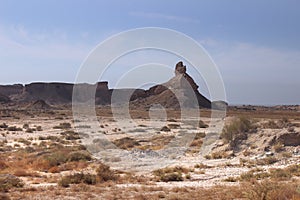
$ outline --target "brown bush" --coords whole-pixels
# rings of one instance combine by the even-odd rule
[[[96,171],[97,173],[97,180],[100,182],[114,181],[118,180],[119,177],[118,176],[114,171],[110,169],[110,167],[104,164],[100,164]]]
[[[96,183],[96,175],[80,173],[75,173],[75,174],[62,177],[58,184],[59,185],[63,187],[69,187],[70,184],[78,184],[82,183],[90,185],[95,185]]]
[[[24,186],[24,182],[22,180],[15,176],[8,174],[0,174],[0,190],[1,192],[5,192],[12,188],[19,188]]]

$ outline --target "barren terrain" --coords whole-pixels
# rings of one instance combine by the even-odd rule
[[[112,159],[103,158],[89,145],[82,145],[90,127],[75,123],[70,107],[66,106],[48,107],[36,109],[19,106],[6,106],[1,109],[0,130],[0,181],[1,199],[295,199],[300,199],[300,122],[299,107],[262,107],[230,107],[224,120],[225,127],[218,133],[218,137],[210,151],[204,155],[201,148],[205,143],[205,138],[211,136],[214,124],[210,110],[200,110],[201,122],[195,126],[190,123],[193,119],[180,119],[178,111],[168,110],[166,120],[149,120],[149,111],[131,110],[131,120],[125,119],[118,121],[113,118],[109,107],[97,107],[97,113],[99,122],[98,133],[103,135],[129,157],[141,159],[146,158],[165,148],[175,137],[194,134],[193,140],[183,154],[173,155],[172,163],[152,164],[139,166],[128,164],[120,154]],[[98,140],[94,140],[93,148],[100,144]]]

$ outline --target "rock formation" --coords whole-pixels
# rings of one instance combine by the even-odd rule
[[[134,107],[149,107],[153,104],[160,104],[166,108],[173,108],[177,109],[182,106],[187,107],[198,107],[211,108],[211,102],[198,92],[198,86],[190,75],[187,74],[187,68],[183,64],[183,62],[178,62],[175,67],[175,76],[167,82],[162,84],[156,85],[147,90],[139,89],[108,89],[108,82],[99,82],[93,85],[89,84],[78,84],[83,90],[95,90],[95,86],[96,88],[95,101],[96,105],[108,105],[112,103],[122,103],[129,100]],[[32,83],[24,86],[20,84],[12,85],[0,86],[0,101],[5,103],[10,101],[19,103],[22,102],[34,102],[38,101],[43,108],[43,102],[54,105],[57,104],[68,104],[72,103],[73,92],[74,84],[66,83]],[[112,98],[113,92],[117,93],[119,98]],[[184,103],[180,106],[180,102]],[[83,96],[82,99],[86,99]]]
[[[198,86],[195,82],[191,76],[186,73],[186,65],[185,67],[181,61],[176,64],[175,71],[175,76],[165,83],[151,87],[150,89],[145,91],[146,95],[146,98],[137,99],[135,102],[131,103],[136,106],[140,105],[144,106],[149,107],[154,104],[160,104],[166,108],[172,108],[179,109],[181,106],[193,108],[198,107],[207,108],[211,108],[211,102],[201,94],[198,90]]]

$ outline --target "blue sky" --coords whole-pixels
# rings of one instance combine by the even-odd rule
[[[300,1],[294,0],[250,0],[223,0],[190,1],[166,0],[162,1],[156,0],[149,1],[137,0],[109,1],[59,0],[29,0],[25,1],[9,0],[0,0],[0,67],[2,71],[0,75],[0,84],[27,83],[38,81],[51,81],[74,82],[81,63],[96,45],[110,36],[129,29],[153,26],[173,29],[181,32],[191,37],[200,43],[208,52],[219,68],[225,84],[228,102],[232,104],[300,104],[300,39]],[[205,88],[199,80],[200,88]]]

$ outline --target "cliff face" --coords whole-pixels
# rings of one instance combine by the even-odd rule
[[[93,89],[96,87],[95,102],[98,105],[108,105],[111,103],[123,103],[129,100],[134,107],[149,107],[154,104],[160,104],[167,108],[180,108],[181,106],[188,107],[198,107],[211,108],[211,102],[198,92],[198,86],[190,75],[186,74],[186,66],[184,66],[182,62],[178,62],[175,68],[175,76],[167,82],[165,83],[154,86],[147,90],[139,89],[108,89],[108,82],[99,82],[95,85],[87,84],[79,84],[83,91]],[[15,85],[0,86],[0,101],[5,103],[11,100],[17,102],[32,102],[40,100],[50,104],[68,104],[72,102],[72,97],[74,84],[64,83],[32,83],[24,86],[19,84]],[[111,98],[115,93],[118,98]],[[179,102],[183,104],[180,106]]]
[[[20,95],[23,91],[24,88],[23,85],[19,84],[16,84],[12,85],[4,85],[0,86],[0,92],[1,94],[6,96],[9,97],[13,96],[14,95]]]
[[[0,86],[1,102],[6,102],[11,100],[17,102],[31,102],[39,100],[42,100],[50,104],[66,104],[72,102],[72,97],[74,84],[66,83],[45,83],[39,82],[41,83],[34,83],[28,84],[24,86],[19,84],[18,85],[14,85]],[[98,82],[96,88],[96,104],[110,104],[110,99],[111,93],[108,87],[108,82]],[[80,84],[88,89],[94,87],[96,85],[84,84]]]

